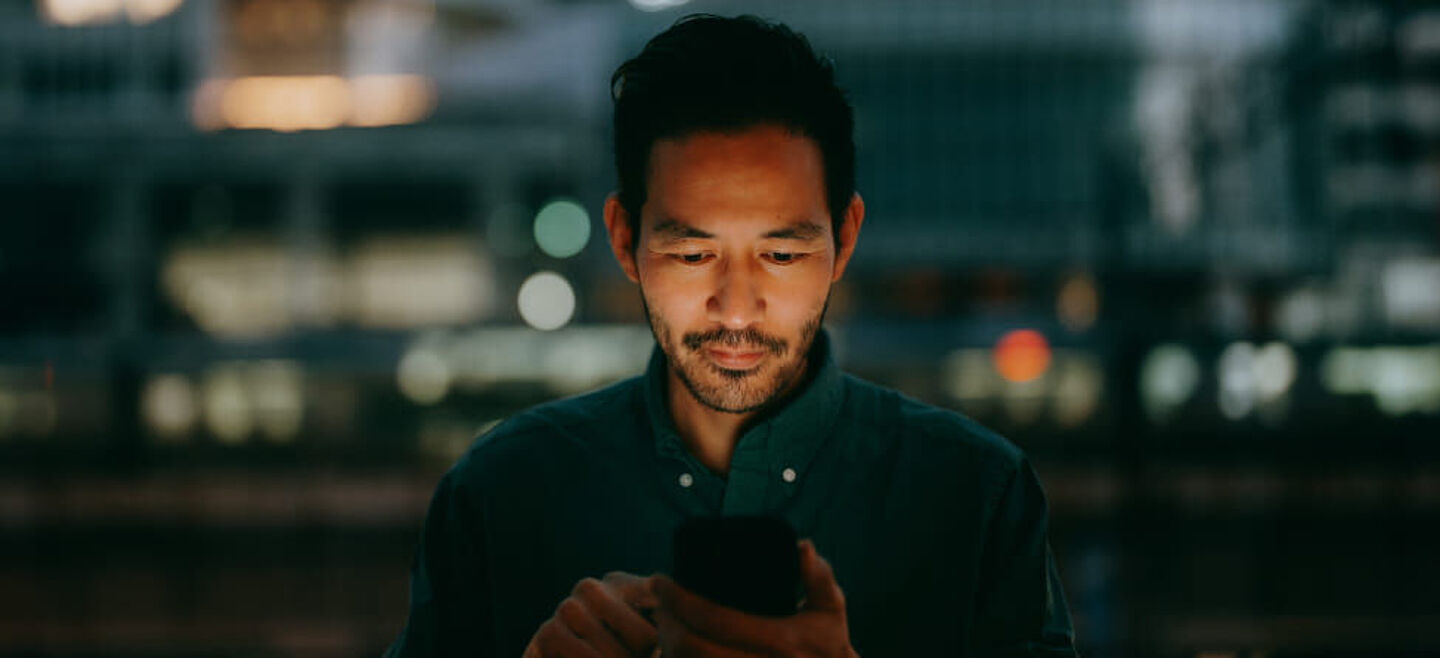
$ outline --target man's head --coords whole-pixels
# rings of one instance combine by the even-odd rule
[[[606,201],[605,220],[613,252],[628,277],[639,283],[648,319],[673,372],[699,402],[715,410],[740,413],[760,409],[798,383],[805,371],[805,357],[823,318],[831,284],[841,276],[853,250],[864,207],[854,189],[854,154],[851,107],[835,84],[829,64],[816,56],[804,39],[787,28],[752,18],[698,16],[684,19],[650,41],[642,52],[618,68],[611,85],[615,103],[615,153],[620,188]]]
[[[640,54],[620,66],[612,76],[611,91],[614,104],[614,151],[618,182],[617,197],[630,216],[634,230],[648,196],[648,172],[652,146],[656,141],[704,131],[731,132],[763,123],[777,124],[815,141],[821,152],[826,188],[826,200],[836,234],[855,187],[852,108],[835,82],[831,63],[815,54],[805,37],[786,27],[751,16],[728,18],[704,14],[687,16],[649,41]]]

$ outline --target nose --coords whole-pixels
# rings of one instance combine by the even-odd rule
[[[743,260],[727,260],[717,271],[718,280],[713,293],[707,302],[708,319],[712,322],[718,322],[728,329],[743,329],[760,323],[763,319],[766,304],[760,289],[759,276],[753,270],[751,264]]]

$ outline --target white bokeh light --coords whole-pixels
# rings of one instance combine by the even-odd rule
[[[254,429],[254,419],[252,406],[244,379],[235,364],[221,364],[212,368],[205,378],[202,395],[202,403],[205,425],[217,441],[223,444],[232,445],[243,443]]]
[[[689,0],[630,0],[630,3],[635,7],[644,11],[658,11],[683,5],[689,2]]]
[[[419,405],[432,405],[438,403],[448,394],[452,379],[450,369],[443,355],[432,349],[416,348],[408,352],[401,360],[397,369],[397,384],[402,393]]]
[[[543,271],[530,276],[520,287],[517,300],[519,311],[524,321],[534,328],[547,331],[557,329],[567,324],[574,314],[576,303],[575,293],[566,279],[555,272]]]
[[[199,409],[194,388],[183,374],[161,374],[150,379],[145,388],[142,399],[143,412],[145,420],[157,437],[166,441],[178,441],[184,439],[193,428],[199,415]]]
[[[1201,375],[1200,365],[1192,353],[1183,346],[1176,344],[1163,344],[1152,350],[1146,357],[1141,367],[1140,382],[1142,403],[1151,420],[1160,421],[1167,419],[1190,399],[1197,389]]]
[[[1290,346],[1281,342],[1271,342],[1258,350],[1255,357],[1255,372],[1254,376],[1256,387],[1263,399],[1268,400],[1275,399],[1287,392],[1295,380],[1298,368],[1296,355]]]
[[[1237,420],[1246,416],[1256,407],[1258,388],[1256,379],[1257,367],[1257,351],[1254,345],[1247,342],[1234,342],[1221,353],[1218,365],[1219,393],[1219,404],[1221,412],[1228,419]]]
[[[123,3],[119,0],[46,0],[41,3],[42,16],[48,21],[59,25],[74,26],[106,22],[113,20],[120,14]]]

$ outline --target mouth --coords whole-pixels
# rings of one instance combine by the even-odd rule
[[[732,351],[707,348],[705,352],[711,362],[721,368],[729,370],[747,370],[759,363],[766,356],[764,351]]]

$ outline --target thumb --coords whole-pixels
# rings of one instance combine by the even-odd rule
[[[806,588],[806,602],[803,607],[807,610],[830,610],[844,612],[845,606],[843,594],[834,577],[832,568],[826,560],[818,554],[812,542],[807,539],[799,542],[801,576]]]
[[[658,606],[658,599],[654,590],[654,576],[644,577],[623,572],[616,571],[608,573],[603,577],[602,582],[611,588],[620,600],[630,607],[638,611],[645,611],[650,610]]]

